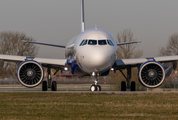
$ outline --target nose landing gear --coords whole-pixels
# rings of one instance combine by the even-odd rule
[[[90,91],[101,91],[101,87],[102,86],[98,85],[98,81],[100,80],[97,79],[98,77],[99,76],[94,74],[95,79],[94,83],[95,81],[95,84],[92,84],[90,88]]]

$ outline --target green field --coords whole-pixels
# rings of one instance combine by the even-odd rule
[[[101,93],[81,93],[77,94],[71,93],[5,93],[1,92],[0,95],[0,120],[33,120],[39,119],[40,120],[45,120],[72,119],[70,120],[79,119],[83,120],[88,119],[109,119],[107,120],[114,119],[134,119],[139,120],[146,119],[148,120],[153,119],[157,120],[160,119],[164,119],[168,120],[173,119],[178,119],[178,94],[174,93],[156,94],[140,94],[124,95],[120,95]]]

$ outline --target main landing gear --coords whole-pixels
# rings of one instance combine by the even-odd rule
[[[102,86],[98,85],[98,81],[100,80],[96,79],[99,77],[96,75],[94,75],[95,79],[95,84],[92,84],[90,88],[90,91],[101,91],[101,87]]]
[[[47,77],[47,81],[43,81],[42,84],[42,91],[47,91],[48,89],[48,88],[52,90],[53,91],[57,91],[57,82],[56,81],[52,81],[51,72],[51,66],[49,65],[47,66],[47,70],[48,76]],[[57,71],[56,72],[57,74]]]
[[[125,78],[126,80],[126,82],[124,81],[121,82],[121,91],[127,91],[125,90],[130,89],[130,91],[135,91],[136,90],[135,87],[136,86],[134,81],[131,82],[131,86],[130,84],[131,74],[131,67],[128,67],[127,70],[127,78],[125,75],[122,70],[119,70]],[[126,83],[127,83],[127,84],[126,85]]]

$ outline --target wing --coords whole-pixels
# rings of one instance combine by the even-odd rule
[[[156,57],[142,58],[124,59],[117,59],[112,67],[114,68],[114,71],[119,70],[126,79],[127,82],[130,82],[131,76],[131,68],[134,67],[138,67],[138,71],[137,73],[139,82],[144,86],[148,88],[156,88],[160,86],[164,81],[167,76],[168,78],[177,67],[178,56],[162,56],[160,57]],[[123,72],[124,69],[127,69],[127,78],[126,76]],[[168,64],[166,63],[171,62]]]
[[[135,41],[131,42],[127,42],[121,43],[117,43],[117,46],[121,45],[132,44],[136,43],[140,43],[142,41]]]
[[[6,55],[0,54],[0,60],[12,62],[22,62],[26,60],[34,60],[38,62],[43,66],[46,67],[48,65],[52,65],[50,66],[54,68],[61,67],[65,66],[67,60],[65,59],[58,59],[44,58],[32,57],[20,56],[10,55]]]
[[[171,62],[178,61],[178,56],[161,56],[159,57],[155,57],[141,58],[124,59],[116,59],[115,64],[114,63],[113,68],[120,69],[127,68],[127,66],[129,66],[134,67],[139,66],[143,63],[151,60],[156,61],[162,63]]]
[[[50,46],[57,47],[66,48],[66,46],[64,45],[55,44],[47,43],[37,42],[31,41],[21,40],[24,42],[32,43],[37,44]]]

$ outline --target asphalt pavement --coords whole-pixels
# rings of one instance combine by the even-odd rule
[[[116,95],[123,94],[149,94],[164,93],[178,93],[178,91],[97,91],[93,92],[89,91],[33,91],[35,90],[31,91],[27,91],[19,90],[21,91],[16,90],[14,91],[10,90],[8,91],[0,91],[1,92],[33,92],[31,93],[35,92],[48,93],[101,93],[105,94],[103,93],[108,94],[118,94]]]

